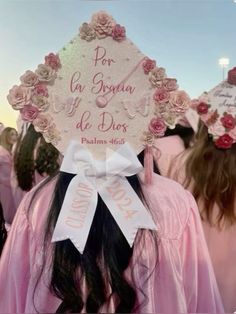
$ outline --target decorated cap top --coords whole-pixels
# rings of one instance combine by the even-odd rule
[[[21,84],[12,88],[9,92],[7,98],[13,109],[20,111],[23,120],[33,123],[35,130],[42,133],[46,141],[51,143],[64,154],[70,140],[78,140],[90,150],[94,156],[100,159],[105,159],[105,148],[114,149],[128,141],[137,154],[141,152],[146,144],[152,145],[155,138],[164,136],[167,127],[174,128],[179,119],[183,116],[189,107],[190,97],[183,91],[178,90],[177,80],[167,76],[165,69],[158,64],[144,55],[126,35],[125,27],[120,25],[107,12],[101,11],[93,15],[90,22],[82,24],[77,35],[56,54],[51,53],[45,57],[45,61],[34,71],[27,70],[20,78]]]
[[[227,79],[219,84],[208,92],[203,93],[200,97],[198,101],[196,101],[195,107],[201,119],[208,128],[208,132],[211,136],[217,148],[223,149],[227,149],[231,147],[236,141],[236,67],[235,67],[229,71]]]

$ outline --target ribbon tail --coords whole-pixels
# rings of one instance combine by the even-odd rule
[[[71,181],[68,187],[64,200],[53,234],[52,238],[52,242],[62,241],[63,240],[70,239],[75,246],[79,251],[82,255],[84,250],[87,240],[92,223],[96,208],[97,204],[97,192],[92,182],[85,177],[80,173],[71,180]]]
[[[157,230],[156,225],[151,216],[129,183],[125,177],[118,177],[108,178],[104,183],[97,186],[98,192],[105,203],[125,237],[130,246],[132,246],[139,228]]]

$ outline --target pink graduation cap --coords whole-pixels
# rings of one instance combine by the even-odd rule
[[[130,245],[132,247],[138,228],[157,230],[156,225],[146,208],[128,182],[126,177],[142,172],[143,167],[137,158],[138,154],[145,149],[144,165],[146,183],[151,183],[153,162],[152,149],[155,139],[164,136],[167,127],[173,128],[189,107],[191,98],[183,91],[179,91],[176,79],[168,78],[164,69],[146,56],[126,36],[126,30],[104,11],[93,14],[91,22],[82,24],[77,35],[56,54],[50,53],[34,72],[29,70],[20,77],[21,85],[12,87],[7,98],[13,108],[20,111],[22,120],[32,123],[36,131],[41,132],[47,142],[52,143],[64,156],[60,171],[75,174],[68,187],[54,231],[52,242],[70,239],[79,251],[83,253],[96,208],[98,193],[103,199]]]
[[[184,115],[190,104],[190,99],[186,92],[178,90],[177,80],[167,76],[165,69],[156,62],[145,56],[133,42],[126,37],[126,29],[115,21],[112,16],[102,11],[93,15],[89,23],[83,23],[75,37],[56,54],[51,53],[45,57],[45,61],[34,71],[28,70],[20,78],[21,84],[12,88],[7,97],[10,104],[14,109],[20,111],[22,120],[32,123],[37,131],[42,133],[46,141],[52,143],[63,155],[70,140],[76,140],[86,147],[96,159],[105,160],[107,147],[115,151],[120,145],[128,142],[137,155],[146,148],[145,164],[147,181],[151,180],[152,148],[155,139],[164,136],[167,127],[173,128]]]

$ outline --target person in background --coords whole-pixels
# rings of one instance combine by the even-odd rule
[[[179,122],[174,129],[168,128],[166,132],[164,137],[155,140],[155,145],[156,149],[154,151],[154,158],[156,166],[161,174],[161,175],[166,176],[168,175],[168,171],[170,167],[171,163],[175,157],[183,152],[193,145],[195,135],[198,129],[198,125],[199,117],[197,113],[191,108],[189,108],[185,115]]]
[[[39,183],[48,176],[50,176],[54,174],[58,171],[61,160],[60,154],[56,148],[51,144],[46,142],[43,137],[41,133],[35,131],[33,125],[29,125],[29,126],[25,132],[25,134],[21,134],[14,148],[13,156],[14,164],[13,171],[11,177],[11,182],[16,208],[18,207],[23,197],[31,188]]]
[[[0,202],[2,207],[4,220],[7,224],[11,224],[16,210],[11,187],[10,179],[12,166],[13,162],[12,157],[12,152],[11,154],[13,144],[17,141],[17,132],[14,128],[6,127],[1,133],[0,156]]]
[[[235,244],[236,232],[236,120],[236,104],[235,100],[236,92],[236,68],[229,71],[227,80],[221,83],[207,93],[203,94],[196,105],[196,109],[201,119],[199,130],[196,135],[196,139],[193,146],[188,150],[176,157],[171,166],[168,172],[168,176],[182,184],[191,191],[197,202],[200,212],[204,231],[218,284],[225,308],[226,312],[236,312],[236,248]]]

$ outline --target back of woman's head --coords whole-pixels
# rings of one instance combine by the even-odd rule
[[[224,219],[231,224],[236,221],[235,211],[236,167],[236,143],[229,149],[220,149],[216,147],[209,134],[206,126],[202,122],[198,132],[196,135],[196,141],[193,146],[188,157],[186,165],[186,170],[187,178],[186,183],[187,187],[192,181],[193,187],[193,194],[197,201],[203,201],[204,206],[204,210],[202,213],[202,217],[207,219],[211,224],[212,220],[213,205],[217,204],[219,208],[218,222]]]
[[[107,304],[111,298],[115,301],[115,313],[128,313],[133,311],[137,300],[136,291],[137,289],[132,281],[128,281],[125,276],[125,271],[129,266],[133,253],[133,249],[128,243],[122,232],[101,197],[98,194],[98,202],[95,214],[83,254],[79,252],[69,239],[55,243],[52,259],[53,266],[52,266],[51,289],[54,294],[63,301],[56,312],[80,312],[84,310],[88,313],[97,313],[103,304]],[[52,234],[61,209],[68,186],[74,175],[62,172],[59,176],[55,189],[52,204],[49,213],[47,225],[45,232],[45,253],[49,241],[51,241]],[[130,184],[140,198],[145,201],[137,174],[127,178]],[[153,267],[146,267],[143,275],[146,281],[152,275]],[[151,231],[144,231],[150,233],[151,237],[154,241],[156,259],[158,259],[158,252],[156,238]],[[84,298],[83,280],[85,280],[88,293],[86,298]],[[139,231],[138,238],[140,240],[143,231]]]
[[[25,191],[29,191],[33,187],[34,183],[34,175],[36,170],[41,174],[51,175],[57,171],[59,166],[58,163],[58,157],[59,153],[52,145],[45,142],[41,134],[35,131],[33,125],[30,125],[23,139],[20,138],[16,146],[14,158],[14,165],[18,184],[21,189]]]

